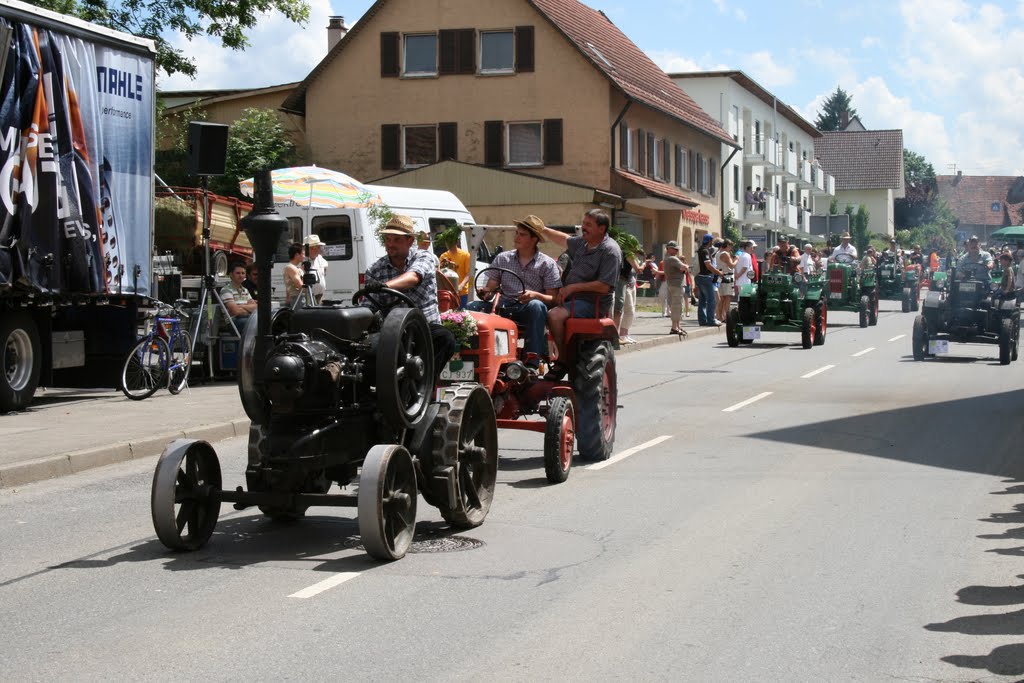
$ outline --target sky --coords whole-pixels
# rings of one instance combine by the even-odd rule
[[[905,147],[924,156],[940,176],[960,171],[967,175],[1024,175],[1024,136],[1021,131],[1024,108],[1024,1],[966,2],[959,0],[863,0],[847,4],[821,0],[786,0],[779,2],[660,0],[586,0],[586,4],[602,11],[659,66],[669,72],[740,69],[813,123],[825,99],[839,86],[852,96],[852,104],[867,129],[903,129]],[[372,0],[309,0],[312,16],[306,27],[296,26],[278,15],[269,15],[249,34],[251,47],[242,53],[220,48],[215,41],[171,39],[196,59],[199,71],[195,81],[179,75],[160,78],[159,87],[166,90],[258,87],[302,80],[327,52],[327,17],[340,14],[350,26],[372,5]]]

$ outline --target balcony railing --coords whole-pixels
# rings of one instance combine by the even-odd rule
[[[802,216],[802,223],[801,230],[805,233],[810,233],[810,222],[811,212],[804,210]]]
[[[798,209],[796,205],[787,203],[785,205],[785,225],[792,230],[797,230],[799,225],[798,220]]]
[[[835,194],[835,178],[831,175],[827,175],[827,194],[834,196]]]
[[[786,149],[785,152],[785,170],[787,174],[796,177],[798,173],[797,155],[795,151]]]
[[[824,192],[825,186],[825,174],[821,168],[817,166],[812,166],[812,182],[815,188],[820,192]]]
[[[744,147],[744,153],[746,157],[746,162],[754,164],[763,164],[771,166],[779,166],[783,164],[782,148],[780,144],[764,135],[758,136],[753,133],[753,129],[751,127],[749,136],[746,140]]]
[[[768,221],[779,222],[780,205],[779,198],[772,196],[768,196],[766,199],[765,217]]]
[[[812,176],[812,164],[806,160],[802,160],[800,163],[800,173],[799,178],[801,182],[809,186],[813,185]]]

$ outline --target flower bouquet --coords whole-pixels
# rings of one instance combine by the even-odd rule
[[[471,345],[469,339],[477,335],[478,329],[476,321],[468,312],[462,311],[446,311],[440,314],[442,325],[450,331],[451,331],[455,338],[459,348],[469,348]]]

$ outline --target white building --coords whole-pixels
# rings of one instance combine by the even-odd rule
[[[813,125],[740,70],[669,74],[673,81],[722,126],[741,146],[741,150],[734,150],[723,145],[721,179],[723,216],[731,212],[735,223],[744,235],[763,235],[771,243],[779,233],[810,239],[810,214],[826,214],[835,191],[835,178],[821,169],[815,153],[815,143],[823,136]],[[746,202],[747,188],[753,191],[760,187],[768,193],[763,207]]]

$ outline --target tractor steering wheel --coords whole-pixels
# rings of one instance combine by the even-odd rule
[[[360,289],[353,294],[352,301],[352,305],[358,305],[361,300],[365,297],[380,313],[385,313],[396,306],[398,302],[394,302],[387,305],[382,304],[379,299],[365,289]],[[417,304],[406,294],[398,290],[385,287],[379,290],[379,294],[385,294],[393,297],[404,303],[410,308],[418,308]]]
[[[498,288],[493,292],[500,296],[513,297],[526,290],[527,288],[521,276],[511,270],[493,266],[488,266],[478,272],[474,280],[474,289],[478,294],[482,291],[479,286],[480,276],[490,271],[494,271],[499,274],[497,277],[492,276],[488,279],[494,279],[498,281]],[[520,286],[520,290],[513,295],[506,291],[503,280],[504,273],[513,276],[518,282]],[[492,310],[495,310],[499,299],[496,296],[493,302]]]

